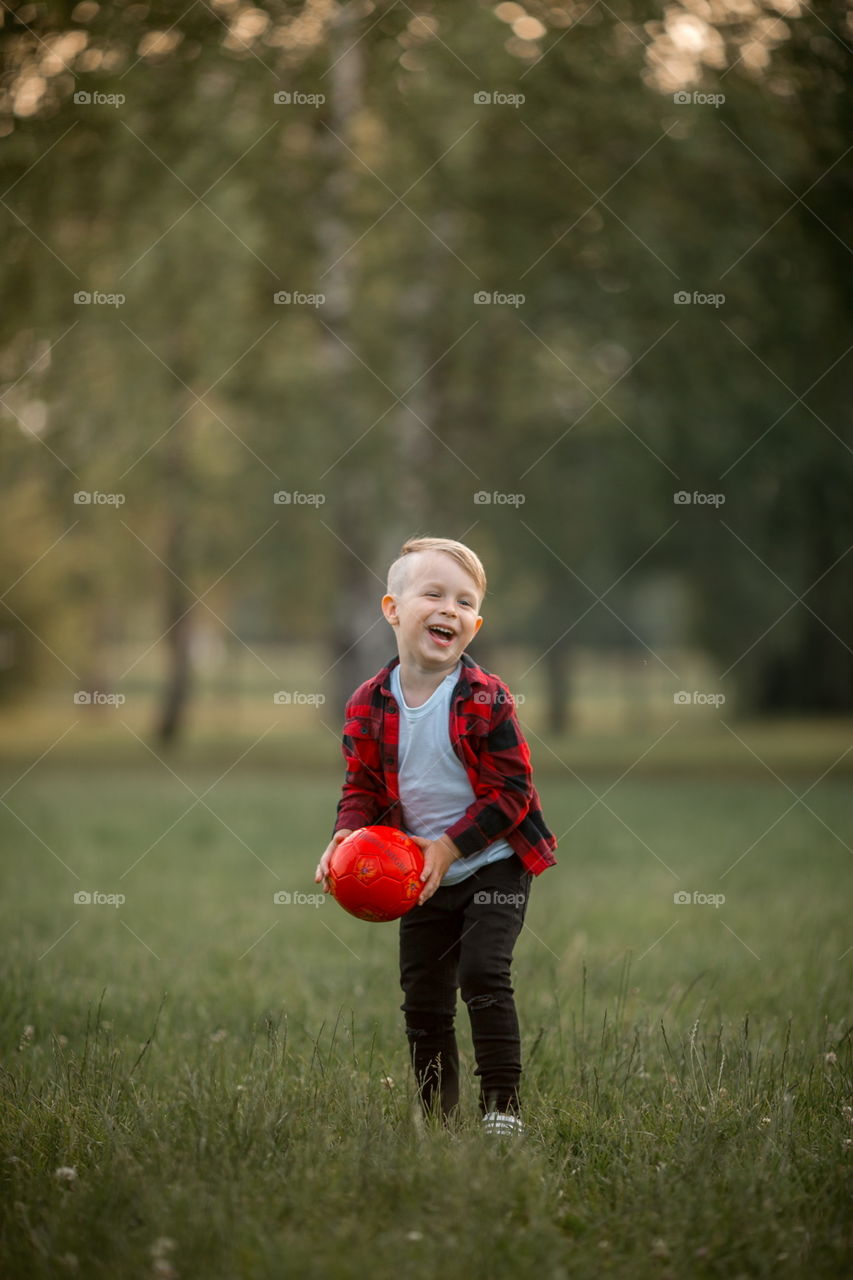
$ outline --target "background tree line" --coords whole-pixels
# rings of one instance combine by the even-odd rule
[[[82,2],[5,6],[0,124],[3,159],[2,466],[3,696],[82,667],[93,682],[109,644],[164,633],[169,656],[159,734],[174,736],[191,688],[190,630],[206,611],[237,641],[324,639],[341,698],[388,653],[376,616],[382,568],[413,531],[468,537],[490,566],[496,606],[477,652],[510,640],[544,653],[556,729],[570,716],[574,647],[632,646],[652,663],[668,642],[702,645],[756,711],[849,712],[853,705],[849,384],[851,312],[850,19],[846,5],[696,0],[649,10],[628,0],[610,4],[297,3],[168,5]],[[124,495],[122,506],[74,503],[79,491]],[[121,305],[79,303],[85,292],[125,296]],[[724,501],[679,503],[679,494],[720,495]]]

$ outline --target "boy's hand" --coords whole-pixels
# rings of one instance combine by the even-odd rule
[[[443,876],[450,866],[460,855],[458,850],[445,834],[435,841],[413,835],[409,837],[420,846],[424,853],[424,868],[420,877],[424,885],[416,905],[420,906],[428,900],[440,886]]]
[[[329,892],[328,873],[331,856],[338,844],[352,832],[348,829],[340,829],[334,835],[323,854],[315,872],[315,882],[322,882],[324,892]]]

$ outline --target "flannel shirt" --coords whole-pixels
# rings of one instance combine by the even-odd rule
[[[533,782],[529,748],[521,730],[510,691],[498,677],[480,668],[466,653],[462,653],[460,677],[452,693],[449,726],[451,745],[465,768],[476,797],[466,811],[445,833],[463,858],[476,854],[503,836],[528,870],[536,875],[555,864],[556,838],[545,824],[538,795]],[[342,743],[346,774],[333,831],[379,824],[405,830],[398,786],[399,709],[389,687],[389,673],[400,661],[398,656],[354,692],[346,704]]]

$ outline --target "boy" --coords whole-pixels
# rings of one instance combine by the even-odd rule
[[[361,826],[384,824],[407,831],[425,851],[418,903],[400,921],[400,973],[407,1037],[423,1112],[439,1112],[445,1123],[459,1102],[459,1067],[454,1025],[457,986],[468,1008],[480,1086],[480,1111],[487,1132],[512,1134],[523,1130],[519,1112],[520,1036],[510,977],[512,951],[524,920],[532,877],[555,864],[556,839],[546,826],[532,779],[529,749],[520,729],[509,690],[497,677],[481,669],[464,651],[483,623],[479,611],[487,586],[480,558],[462,543],[440,537],[408,540],[390,568],[381,610],[396,633],[398,657],[358,688],[347,703],[342,743],[347,770],[332,838],[314,874],[327,890],[330,855],[342,838]]]

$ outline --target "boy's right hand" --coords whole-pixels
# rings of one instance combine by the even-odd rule
[[[341,829],[335,833],[323,854],[315,872],[315,882],[322,882],[323,892],[329,892],[328,871],[332,854],[340,842],[352,832],[348,829]]]

